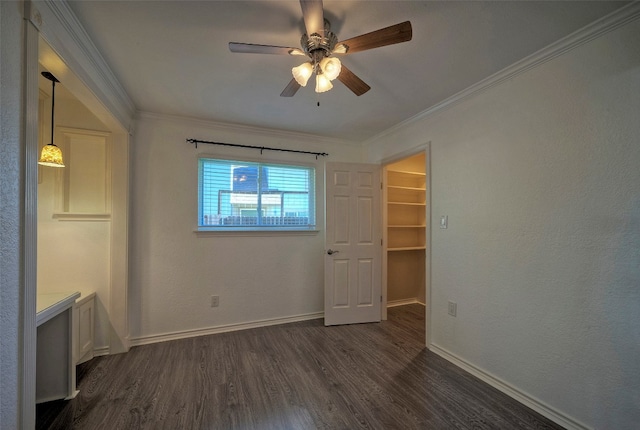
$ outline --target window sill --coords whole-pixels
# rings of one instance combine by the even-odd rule
[[[309,236],[316,235],[321,231],[314,229],[293,229],[271,228],[266,228],[258,230],[254,229],[239,227],[230,227],[222,229],[220,228],[200,227],[193,231],[198,237],[221,236],[230,236],[255,237],[292,236]]]

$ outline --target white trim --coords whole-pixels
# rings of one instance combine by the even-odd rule
[[[129,333],[128,287],[129,272],[128,268],[129,260],[128,254],[129,250],[129,224],[130,208],[129,204],[130,194],[130,168],[129,157],[131,144],[129,134],[119,133],[111,138],[111,161],[113,166],[118,166],[118,175],[110,173],[111,188],[110,215],[110,235],[109,284],[109,307],[108,311],[112,329],[109,339],[109,353],[120,353],[129,351],[128,337]]]
[[[640,18],[640,2],[635,1],[611,13],[522,59],[434,105],[418,114],[399,123],[364,141],[362,146],[366,146],[380,139],[393,134],[406,127],[452,106],[477,94],[538,66],[626,24]]]
[[[429,142],[425,143],[422,143],[415,146],[407,149],[400,152],[395,153],[381,160],[380,163],[384,165],[392,164],[403,159],[416,155],[426,152]]]
[[[316,312],[312,313],[304,314],[294,316],[286,317],[273,318],[240,323],[230,324],[207,328],[181,331],[155,335],[145,336],[130,339],[130,346],[136,346],[168,341],[208,335],[236,331],[263,327],[323,318],[325,312]]]
[[[94,221],[103,222],[111,220],[111,214],[104,214],[82,213],[68,213],[54,213],[52,216],[53,219],[57,219],[59,221]]]
[[[35,428],[36,376],[37,323],[36,318],[37,294],[37,203],[39,134],[38,127],[39,95],[38,77],[39,73],[38,56],[38,46],[39,36],[37,28],[30,19],[24,21],[24,49],[23,53],[24,81],[24,98],[21,118],[23,126],[24,152],[23,166],[18,169],[24,173],[24,191],[23,203],[24,217],[22,238],[23,242],[23,295],[22,355],[21,377],[22,381],[21,416],[21,428]],[[24,16],[40,16],[30,2],[24,2]]]
[[[93,356],[94,358],[100,356],[105,356],[110,354],[108,346],[102,346],[104,347],[94,348],[93,352]]]
[[[490,373],[483,370],[460,357],[433,343],[427,347],[431,351],[464,370],[519,402],[569,430],[589,430],[589,427],[585,425],[538,399],[512,385]]]
[[[37,2],[41,13],[43,23],[40,29],[42,35],[67,65],[96,96],[126,131],[130,128],[135,112],[135,106],[103,57],[69,6],[66,1],[45,0]]]
[[[431,227],[432,223],[432,210],[433,202],[431,181],[432,175],[431,150],[431,141],[427,141],[425,149],[425,171],[426,175],[425,182],[426,192],[425,225],[425,239],[426,243],[425,250],[425,294],[424,298],[425,302],[425,345],[429,345],[431,341],[432,325],[431,320],[432,310],[431,288],[432,282],[432,231]]]

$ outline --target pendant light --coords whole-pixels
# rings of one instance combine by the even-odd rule
[[[50,72],[42,72],[42,76],[51,81],[52,81],[52,97],[51,120],[51,142],[43,147],[38,164],[51,167],[65,167],[62,156],[62,152],[59,147],[54,144],[54,123],[55,101],[55,86],[56,82],[59,82]]]

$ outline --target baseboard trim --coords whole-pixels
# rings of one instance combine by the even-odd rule
[[[387,308],[406,305],[413,304],[420,304],[424,306],[425,306],[425,304],[421,302],[416,298],[412,298],[408,299],[402,299],[398,300],[390,301],[387,302]]]
[[[93,352],[93,357],[103,356],[111,354],[108,346],[103,346],[105,347],[99,347],[94,349]]]
[[[316,312],[312,313],[293,316],[268,319],[240,323],[230,324],[207,328],[174,332],[156,335],[136,337],[130,339],[130,346],[137,346],[167,341],[221,333],[262,327],[289,323],[317,319],[324,318],[324,312]]]
[[[428,347],[428,349],[450,362],[482,380],[484,382],[499,390],[505,394],[549,419],[569,430],[589,430],[590,428],[547,404],[491,374],[481,369],[441,347],[432,343]]]

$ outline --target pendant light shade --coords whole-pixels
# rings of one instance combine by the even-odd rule
[[[38,164],[51,167],[65,167],[62,156],[62,151],[55,144],[51,143],[44,146],[42,149],[41,155]]]
[[[65,167],[62,156],[62,151],[54,143],[54,123],[55,101],[55,86],[56,82],[59,82],[50,72],[42,72],[42,75],[47,79],[52,80],[52,102],[51,125],[51,142],[43,147],[38,164],[51,167]]]

